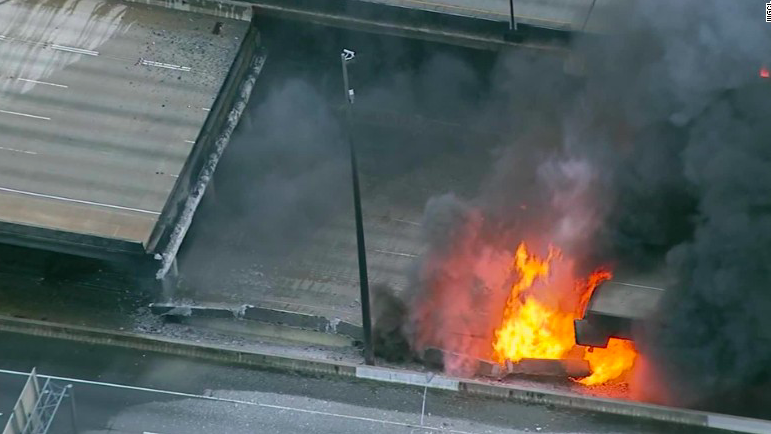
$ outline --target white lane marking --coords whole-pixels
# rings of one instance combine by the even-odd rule
[[[162,213],[153,211],[116,205],[106,204],[97,202],[75,199],[63,197],[20,190],[2,187],[0,187],[0,191],[2,191],[24,195],[68,202],[89,205],[135,212],[153,215],[159,215]]]
[[[98,56],[99,54],[98,52],[90,50],[72,47],[64,46],[56,44],[52,44],[48,45],[53,49],[56,50],[70,52],[78,54],[81,54],[93,56]]]
[[[194,144],[195,144],[195,141],[188,140],[184,140],[185,143]]]
[[[403,219],[393,218],[391,219],[394,221],[403,223],[417,226],[421,226],[421,224],[416,222]]]
[[[12,148],[0,147],[0,150],[9,151],[15,152],[28,154],[33,155],[37,155],[37,152],[23,150],[17,149]]]
[[[190,67],[171,64],[147,60],[145,59],[141,59],[140,62],[143,65],[163,68],[187,72],[192,71]]]
[[[163,394],[174,396],[245,405],[317,415],[335,417],[343,419],[353,420],[376,423],[414,429],[419,429],[434,432],[461,434],[476,434],[471,432],[449,429],[440,427],[422,426],[415,424],[359,416],[355,416],[300,408],[262,403],[228,398],[224,398],[158,389],[149,388],[71,378],[45,375],[38,374],[38,377],[61,381],[91,385],[111,387],[121,389]],[[7,374],[28,377],[30,372],[23,372],[0,369],[0,374]]]
[[[35,80],[31,79],[21,78],[15,78],[20,81],[28,82],[32,83],[45,85],[62,88],[68,88],[68,86],[59,84],[52,83]]]
[[[414,258],[418,257],[418,255],[406,253],[397,252],[384,250],[376,249],[374,249],[375,252],[392,255]]]
[[[45,120],[49,120],[52,118],[40,116],[23,113],[11,111],[3,110],[0,109],[0,113],[8,114],[26,117],[37,119]]]

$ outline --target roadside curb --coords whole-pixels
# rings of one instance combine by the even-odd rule
[[[439,374],[434,375],[419,372],[321,360],[317,360],[233,349],[222,346],[197,343],[157,336],[113,331],[33,320],[0,316],[0,331],[67,340],[93,344],[128,348],[226,363],[232,363],[279,370],[331,375],[450,391],[465,394],[515,400],[536,404],[546,404],[570,408],[677,423],[686,425],[729,430],[745,433],[763,434],[771,432],[771,421],[674,408],[615,399],[600,398],[536,388],[453,378]]]

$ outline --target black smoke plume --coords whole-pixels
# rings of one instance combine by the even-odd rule
[[[550,64],[515,53],[502,54],[492,76],[489,104],[471,124],[490,125],[503,121],[492,113],[509,112],[512,137],[499,154],[487,181],[471,199],[443,197],[428,202],[424,224],[429,250],[421,259],[407,298],[410,311],[404,333],[417,351],[428,345],[474,354],[474,336],[489,337],[496,318],[483,297],[506,298],[492,289],[510,277],[481,268],[480,261],[495,265],[498,252],[512,251],[517,241],[538,233],[539,239],[553,242],[579,259],[579,268],[586,271],[599,265],[641,272],[659,269],[673,278],[655,317],[636,334],[646,378],[636,388],[641,399],[769,417],[771,405],[771,191],[771,121],[771,82],[758,76],[760,68],[771,63],[771,26],[763,22],[764,1],[633,1],[615,23],[612,37],[580,37],[571,48],[584,66],[582,80],[568,78]],[[448,338],[461,332],[463,339]]]
[[[768,385],[771,363],[769,306],[771,302],[771,264],[766,257],[771,249],[771,153],[769,149],[769,123],[762,118],[771,108],[771,84],[759,78],[759,71],[769,60],[766,54],[771,46],[771,29],[758,17],[763,2],[698,1],[694,2],[637,2],[627,18],[626,29],[615,43],[587,44],[589,72],[587,91],[588,99],[612,107],[630,137],[624,148],[611,153],[612,173],[602,188],[610,196],[593,247],[599,258],[614,261],[619,267],[644,269],[662,263],[675,283],[668,289],[655,317],[636,339],[649,368],[649,380],[640,382],[642,396],[662,402],[768,416],[771,393],[757,393],[759,385]],[[659,386],[645,391],[646,383]]]

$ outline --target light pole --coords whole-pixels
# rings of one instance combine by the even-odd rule
[[[584,31],[592,13],[596,3],[596,0],[593,0],[587,13],[581,30],[582,32]]]
[[[349,85],[347,64],[354,59],[355,55],[353,51],[344,49],[341,54],[341,58],[345,100],[346,100],[345,112],[346,118],[346,133],[349,145],[353,190],[357,242],[360,285],[360,293],[364,341],[364,354],[365,364],[374,365],[374,354],[372,342],[372,330],[367,269],[366,254],[358,172],[355,148],[351,129],[352,125],[351,118],[351,107],[354,101],[354,91]]]
[[[509,23],[510,27],[510,31],[517,31],[517,25],[514,14],[514,0],[509,0],[510,12],[510,21]]]

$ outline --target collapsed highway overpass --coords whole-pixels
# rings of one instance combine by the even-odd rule
[[[224,146],[249,93],[242,85],[261,63],[258,36],[247,7],[233,18],[177,11],[133,2],[82,0],[37,1],[27,0],[0,3],[0,129],[3,133],[0,148],[0,242],[108,260],[127,260],[158,267],[158,259],[172,260],[195,208],[195,195],[202,192]]]

